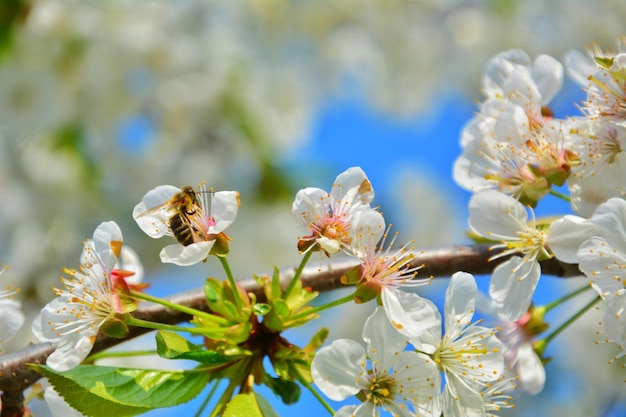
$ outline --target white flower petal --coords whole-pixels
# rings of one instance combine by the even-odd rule
[[[111,221],[101,223],[95,230],[92,237],[93,247],[96,256],[106,271],[110,272],[116,263],[122,248],[123,238],[121,230],[115,222]]]
[[[359,167],[352,167],[338,175],[331,190],[331,197],[335,203],[341,202],[341,207],[338,213],[349,213],[354,209],[362,205],[369,205],[374,197],[374,191],[364,171]]]
[[[482,82],[483,89],[488,97],[502,96],[502,87],[509,78],[512,71],[519,65],[529,68],[531,64],[531,60],[527,53],[520,49],[512,49],[502,52],[494,57],[488,62]]]
[[[5,342],[15,335],[17,331],[21,328],[25,320],[24,316],[21,310],[21,303],[15,300],[6,298],[4,299],[0,299],[0,347],[2,342]]]
[[[226,229],[229,225],[233,223],[236,218],[239,206],[239,193],[235,191],[220,191],[215,194],[211,203],[210,213],[216,223],[209,229],[209,233],[213,234],[217,234]]]
[[[447,382],[442,397],[442,408],[444,417],[485,417],[485,412],[483,401],[480,393],[466,385],[463,381],[453,374],[446,374]]]
[[[526,224],[528,215],[525,207],[514,198],[500,192],[493,190],[486,190],[474,194],[470,200],[469,205],[469,224],[474,230],[483,236],[496,239],[510,239],[514,240],[518,238],[515,232],[527,230],[528,226]]]
[[[98,327],[89,332],[75,333],[71,335],[67,336],[60,340],[55,351],[47,358],[46,365],[57,371],[65,371],[73,368],[77,366],[88,356],[91,351],[95,337],[98,331]]]
[[[366,320],[363,331],[363,339],[367,344],[367,352],[376,369],[390,369],[395,361],[398,354],[404,350],[408,343],[408,338],[400,333],[391,325],[383,307],[377,307],[373,314]]]
[[[164,204],[176,194],[182,191],[180,188],[169,185],[161,185],[149,191],[133,209],[133,217],[141,229],[149,236],[153,238],[159,238],[163,236],[171,236],[171,232],[169,229],[169,218],[172,214],[165,207],[161,210],[151,211]]]
[[[587,87],[589,82],[588,77],[596,72],[598,68],[596,64],[586,55],[579,51],[575,50],[570,50],[565,57],[565,62],[568,74],[576,83],[583,87]]]
[[[408,293],[395,289],[384,287],[381,295],[384,308],[389,320],[398,331],[408,337],[417,350],[430,354],[436,351],[441,339],[441,317],[439,312],[435,305],[429,300],[423,298],[416,294]]]
[[[564,69],[562,64],[551,56],[545,55],[540,55],[535,58],[532,73],[532,77],[538,88],[541,94],[541,105],[546,107],[561,89],[563,82]]]
[[[313,380],[319,389],[331,399],[337,401],[341,401],[359,392],[362,387],[357,384],[357,380],[364,381],[365,373],[366,353],[362,346],[358,343],[354,341],[345,339],[340,339],[333,342],[330,346],[324,347],[318,351],[312,362],[311,369]]]
[[[508,321],[515,321],[522,317],[527,311],[529,307],[540,276],[541,271],[539,263],[534,260],[527,260],[524,258],[513,256],[508,260],[497,266],[493,272],[490,287],[490,294],[496,305],[499,316]]]
[[[547,234],[546,242],[550,249],[559,260],[569,263],[578,263],[578,258],[577,254],[581,244],[586,240],[600,232],[600,228],[588,220],[574,215],[567,215],[551,224]]]
[[[616,357],[620,357],[626,354],[626,316],[625,312],[626,306],[626,296],[621,296],[620,298],[610,302],[604,317],[604,329],[613,342],[617,343],[622,351]]]
[[[536,395],[542,391],[544,387],[546,378],[545,368],[530,343],[525,343],[520,346],[518,351],[516,368],[523,390],[532,395]]]
[[[312,187],[308,187],[298,191],[292,205],[292,211],[295,215],[297,224],[302,227],[309,227],[310,225],[326,215],[327,208],[331,198],[327,192],[319,188]]]
[[[513,145],[516,148],[520,148],[528,137],[528,132],[529,120],[524,108],[518,105],[508,105],[502,109],[501,113],[495,121],[494,129],[495,137],[501,142]]]
[[[160,258],[163,263],[172,263],[181,266],[186,266],[193,265],[206,259],[215,242],[216,241],[202,241],[185,246],[178,244],[169,245],[163,248],[160,253]]]
[[[410,351],[406,351],[399,354],[394,367],[394,374],[398,383],[400,394],[406,398],[414,407],[417,415],[425,415],[438,416],[441,414],[440,403],[441,375],[434,361],[428,356],[421,353]]]
[[[353,242],[351,250],[357,256],[364,256],[367,249],[373,250],[382,237],[385,231],[385,221],[383,215],[376,210],[369,207],[363,207],[354,211],[352,218],[350,233]]]
[[[593,215],[591,221],[601,229],[602,235],[612,247],[626,254],[626,200],[619,198],[612,198],[599,206]]]
[[[334,417],[357,417],[362,415],[366,417],[372,417],[373,415],[372,411],[368,410],[372,407],[367,407],[367,403],[363,403],[359,405],[348,405],[341,408],[334,414]],[[369,411],[369,415],[367,412]]]
[[[604,239],[599,237],[594,237],[586,241],[582,244],[578,253],[580,270],[591,280],[591,285],[603,299],[609,302],[623,294],[625,290],[626,274],[626,254],[616,250]]]
[[[470,325],[473,317],[477,292],[477,286],[474,278],[471,274],[463,272],[458,272],[452,275],[445,297],[445,310],[444,314],[445,322],[446,335],[453,339],[460,337],[465,327]]]

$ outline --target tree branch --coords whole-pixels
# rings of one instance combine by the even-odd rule
[[[439,278],[448,277],[459,270],[478,275],[489,274],[496,266],[508,258],[504,257],[489,263],[489,258],[497,253],[489,250],[487,245],[451,245],[415,251],[411,266],[425,265],[419,271],[420,277],[429,276]],[[49,342],[28,346],[14,353],[0,356],[0,388],[3,392],[1,417],[15,415],[23,400],[22,391],[38,380],[40,375],[26,366],[27,363],[45,363],[46,359],[54,350],[55,346]],[[341,276],[359,264],[352,259],[339,259],[320,266],[306,268],[301,276],[304,287],[309,287],[314,291],[324,292],[343,287],[340,281]],[[191,319],[189,315],[156,304],[142,303],[132,315],[141,319],[170,324],[180,323]],[[167,297],[171,301],[208,312],[203,289],[199,288]],[[543,274],[561,277],[581,276],[577,265],[566,264],[554,259],[540,262]],[[148,329],[131,327],[129,336],[123,339],[114,339],[99,333],[91,353],[96,353],[151,331]],[[252,279],[237,281],[247,293],[254,293],[258,300],[264,301],[265,297],[260,286]],[[285,287],[295,273],[295,267],[280,272],[281,281]]]

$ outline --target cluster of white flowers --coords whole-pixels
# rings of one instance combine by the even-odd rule
[[[617,52],[607,53],[595,48],[588,58],[576,51],[567,55],[567,72],[582,85],[587,95],[581,106],[583,114],[562,119],[556,118],[548,106],[562,84],[564,68],[553,58],[541,54],[533,61],[521,50],[512,50],[501,53],[490,61],[483,83],[486,97],[477,114],[464,128],[461,138],[463,150],[454,167],[454,177],[458,184],[474,193],[469,204],[469,223],[474,233],[495,242],[492,260],[508,255],[514,255],[496,267],[491,278],[490,292],[496,311],[504,319],[515,323],[527,314],[541,273],[539,261],[553,256],[566,263],[578,263],[593,287],[606,303],[606,313],[603,325],[606,340],[617,343],[620,349],[618,357],[626,354],[626,318],[624,314],[626,285],[624,240],[626,224],[624,147],[626,138],[626,97],[624,93],[626,73],[626,50],[621,40]],[[532,209],[548,194],[562,196],[560,186],[568,186],[573,214],[549,222],[538,223]]]
[[[496,329],[487,328],[472,322],[477,289],[474,277],[466,273],[458,273],[453,276],[447,291],[443,322],[446,331],[442,332],[442,317],[433,303],[415,294],[403,293],[399,296],[400,306],[392,318],[387,308],[379,307],[368,320],[363,332],[363,338],[368,345],[367,356],[360,344],[349,340],[339,339],[319,351],[312,364],[313,379],[317,386],[333,400],[342,400],[358,393],[363,402],[358,406],[345,406],[335,415],[378,416],[380,406],[396,415],[409,416],[449,416],[488,415],[498,407],[512,407],[510,392],[516,388],[515,378],[507,378],[505,374],[502,344],[496,336]],[[441,372],[445,383],[442,391]],[[366,357],[371,361],[369,366]]]
[[[413,287],[425,284],[428,280],[416,278],[419,267],[410,266],[413,255],[405,245],[394,253],[391,249],[396,238],[384,249],[386,235],[384,218],[377,210],[369,207],[375,193],[364,172],[353,166],[338,176],[330,193],[317,188],[305,188],[296,195],[292,208],[300,225],[307,228],[310,235],[300,239],[299,247],[308,251],[321,250],[329,256],[342,250],[360,261],[353,280],[357,288],[355,299],[360,302],[379,296],[382,304],[368,320],[363,331],[363,338],[367,344],[367,352],[355,341],[341,339],[320,350],[311,365],[315,384],[332,399],[341,401],[355,394],[364,401],[358,406],[345,406],[336,415],[370,416],[379,414],[379,406],[397,415],[410,416],[438,416],[442,413],[447,416],[482,415],[499,407],[513,406],[508,393],[516,388],[515,378],[506,378],[502,343],[496,336],[496,330],[472,322],[477,292],[475,280],[470,274],[459,272],[453,276],[447,292],[443,324],[439,311],[432,302],[415,294],[399,291],[403,287]],[[445,384],[442,389],[442,371]],[[441,330],[445,322],[445,335]],[[368,367],[366,357],[372,362]]]

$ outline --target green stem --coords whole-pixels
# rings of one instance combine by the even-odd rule
[[[177,332],[184,332],[192,334],[202,335],[207,337],[212,338],[216,336],[215,332],[208,331],[207,329],[201,329],[193,327],[186,327],[166,324],[147,321],[130,316],[124,320],[127,325],[146,328],[156,330],[163,330]]]
[[[535,351],[543,358],[546,349],[548,344],[558,335],[568,327],[575,321],[583,315],[602,299],[599,295],[586,305],[580,310],[543,339],[538,341],[533,344]]]
[[[548,193],[559,198],[563,199],[564,201],[571,202],[571,200],[569,196],[559,192],[552,189]]]
[[[591,289],[590,285],[586,285],[568,294],[563,297],[552,302],[539,308],[543,308],[546,313],[556,307],[570,299]]]
[[[171,302],[167,300],[156,297],[137,291],[130,290],[130,295],[135,298],[140,299],[162,305],[187,314],[205,319],[214,323],[219,324],[228,324],[228,320],[222,317],[215,315],[196,309],[189,307],[184,306]]]
[[[215,393],[219,385],[219,381],[215,381],[210,391],[206,397],[198,410],[194,416],[195,417],[200,417],[203,413],[204,410]]]
[[[241,311],[243,306],[243,303],[240,297],[240,294],[233,275],[226,257],[218,256],[218,260],[219,259],[227,276],[229,282],[231,286],[235,303],[238,310]]]
[[[312,308],[300,313],[295,315],[288,320],[294,321],[308,316],[325,310],[342,304],[347,303],[353,300],[355,293],[351,293],[351,294],[322,305]]]
[[[221,396],[212,412],[209,417],[215,417],[222,414],[227,404],[231,399],[235,389],[238,384],[232,381],[231,381]]]
[[[131,357],[140,356],[144,356],[157,354],[156,350],[142,350],[138,351],[113,351],[115,352],[107,351],[103,351],[89,356],[85,359],[84,363],[94,363],[96,360],[110,358]]]
[[[296,375],[298,382],[308,389],[313,395],[332,416],[336,413],[334,410],[320,394],[302,375],[297,369],[297,368],[290,363],[290,369],[292,373]]]
[[[303,257],[295,273],[286,290],[284,295],[284,299],[287,299],[293,290],[297,282],[300,278],[304,268],[312,255],[313,251],[309,250],[310,251],[305,252]]]

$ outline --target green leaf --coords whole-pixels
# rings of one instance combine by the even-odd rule
[[[239,394],[232,399],[228,404],[223,414],[223,417],[264,417],[256,400],[254,393],[246,393],[244,394]]]
[[[230,343],[236,345],[245,342],[250,336],[252,329],[252,324],[248,322],[244,322],[246,323],[241,323],[228,327],[224,333],[225,340]]]
[[[147,407],[131,406],[114,402],[91,393],[83,388],[77,383],[68,378],[63,377],[62,374],[56,373],[45,366],[37,365],[29,365],[35,370],[48,378],[49,381],[55,389],[65,400],[68,404],[82,413],[93,417],[108,416],[115,416],[124,417],[133,416],[144,413],[151,409]]]
[[[328,328],[322,327],[314,334],[307,345],[303,350],[309,353],[317,351],[321,347],[325,341],[329,334]]]
[[[156,336],[157,348],[157,353],[162,357],[168,359],[187,359],[192,360],[209,365],[219,365],[230,362],[230,359],[223,355],[213,351],[208,351],[202,346],[195,345],[191,343],[186,339],[178,334],[161,330],[157,332]]]
[[[272,299],[276,299],[280,298],[282,294],[280,278],[280,272],[278,268],[274,267],[271,284],[271,289]]]
[[[208,382],[209,373],[200,371],[154,370],[86,365],[82,365],[65,372],[58,372],[42,365],[31,365],[32,368],[47,378],[59,393],[70,405],[84,414],[95,417],[131,416],[146,412],[151,409],[169,407],[187,402],[199,394]]]
[[[299,400],[301,392],[301,388],[296,382],[267,376],[267,377],[263,379],[263,383],[271,389],[274,393],[280,397],[283,403],[288,404],[295,404]]]
[[[220,299],[221,289],[221,285],[213,278],[208,278],[205,282],[204,289],[205,296],[208,303],[216,302]]]
[[[256,303],[258,304],[254,304],[253,309],[254,314],[258,316],[263,316],[268,313],[271,309],[271,308],[268,304],[264,303]]]
[[[256,396],[257,403],[262,413],[263,417],[279,417],[279,416],[274,410],[271,406],[269,402],[260,394],[259,393],[255,393],[255,398]]]
[[[282,319],[288,318],[291,313],[291,311],[287,303],[283,300],[276,300],[274,304],[274,308],[276,312],[277,315]]]

